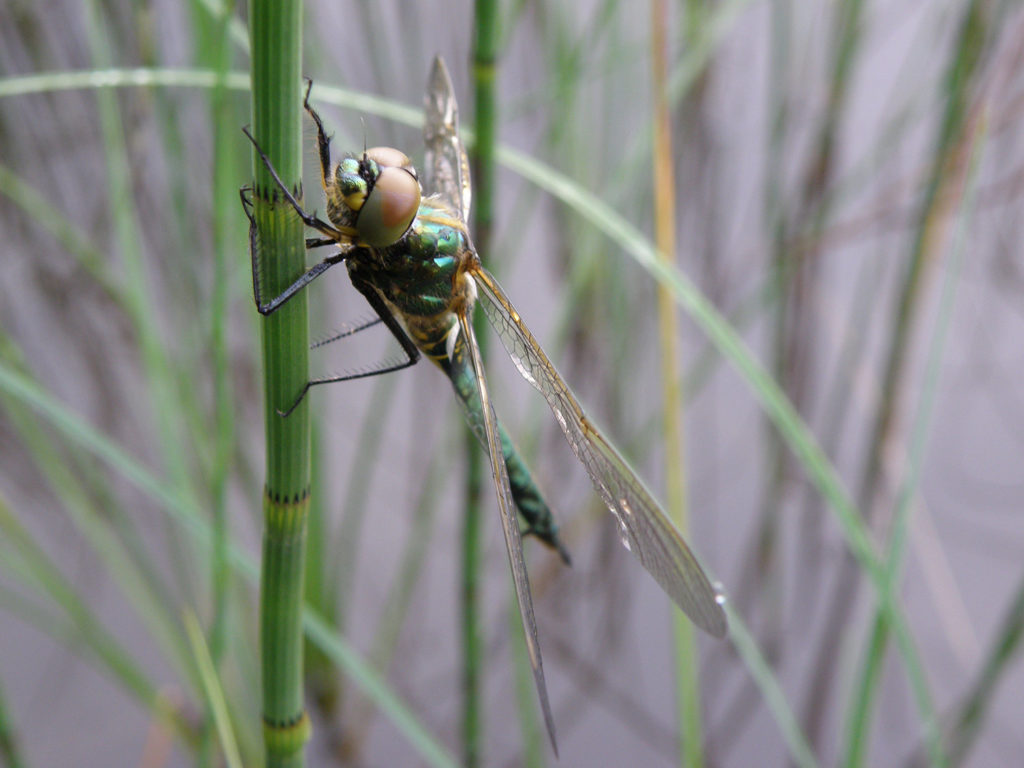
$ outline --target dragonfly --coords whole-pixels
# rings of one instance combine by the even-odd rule
[[[378,147],[347,155],[334,165],[322,120],[309,103],[310,82],[303,105],[315,123],[327,220],[307,211],[281,179],[252,134],[244,129],[285,201],[319,237],[307,238],[307,247],[336,246],[338,250],[308,269],[278,296],[264,302],[260,282],[258,235],[247,190],[241,196],[249,220],[255,303],[261,315],[273,313],[331,267],[344,262],[351,281],[375,312],[378,318],[327,340],[331,341],[380,321],[403,348],[404,360],[370,370],[310,380],[283,416],[287,416],[314,385],[368,376],[409,367],[425,356],[449,376],[467,421],[487,452],[518,606],[539,703],[552,746],[557,755],[554,720],[549,701],[522,542],[524,534],[538,538],[569,561],[552,514],[527,467],[495,413],[471,317],[478,304],[522,376],[544,396],[577,459],[586,470],[598,494],[614,516],[623,545],[699,628],[720,639],[727,631],[723,594],[713,585],[675,526],[624,458],[586,414],[495,278],[482,264],[467,226],[472,197],[467,154],[459,136],[458,108],[450,75],[441,57],[434,60],[425,96],[425,170],[422,184],[409,158],[396,148]]]

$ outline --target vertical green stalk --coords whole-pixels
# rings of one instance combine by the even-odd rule
[[[12,722],[8,716],[3,689],[0,687],[0,757],[5,765],[11,768],[22,768],[25,764],[22,759],[21,752],[16,736],[16,732]]]
[[[803,172],[803,183],[793,219],[787,227],[786,236],[778,242],[785,248],[775,256],[780,277],[778,347],[778,377],[785,382],[795,405],[805,411],[814,344],[812,297],[818,294],[822,238],[832,199],[827,193],[835,172],[836,163],[835,150],[838,132],[846,107],[848,91],[863,24],[863,0],[845,0],[835,7],[832,36],[835,57],[832,62],[827,105],[817,132],[814,149]],[[815,652],[812,680],[804,705],[804,724],[812,744],[819,746],[824,736],[828,697],[834,686],[834,650],[848,627],[845,617],[854,601],[857,581],[853,558],[847,555],[841,563],[836,586],[828,602],[829,614]],[[777,441],[778,483],[768,501],[773,508],[780,506],[784,479],[790,472],[789,452]],[[793,249],[791,243],[794,237],[805,244]]]
[[[778,297],[785,295],[786,271],[780,267],[788,251],[782,193],[789,121],[789,96],[786,88],[792,59],[791,18],[793,14],[790,0],[773,0],[771,4],[770,59],[768,83],[768,131],[763,193],[764,199],[764,226],[769,235],[775,264],[771,292]],[[756,592],[758,602],[767,607],[760,635],[771,657],[782,619],[778,538],[779,530],[778,515],[779,503],[784,487],[787,453],[783,440],[765,418],[766,489],[763,493],[752,556],[746,558],[746,567],[738,583],[735,605],[740,606]],[[780,340],[783,336],[783,303],[780,299],[773,307],[773,362],[778,382],[786,380],[778,374],[783,366],[779,363]]]
[[[664,263],[671,263],[676,250],[675,235],[675,197],[670,116],[671,105],[668,91],[667,8],[664,0],[651,0],[651,12],[653,167],[654,221],[656,245],[659,257]],[[667,500],[669,513],[683,533],[687,528],[687,516],[685,486],[685,464],[682,417],[683,402],[678,335],[674,301],[668,289],[659,284],[658,304]],[[673,612],[676,649],[677,692],[679,703],[679,733],[682,764],[691,767],[703,765],[699,687],[693,626],[680,611],[676,608]]]
[[[153,308],[151,274],[144,258],[143,236],[140,230],[141,214],[136,204],[125,129],[127,122],[114,92],[102,89],[95,92],[103,140],[110,208],[113,218],[116,252],[120,259],[120,268],[131,326],[136,336],[159,447],[161,465],[190,502],[195,502],[194,486],[181,445],[182,404],[173,385],[175,368],[171,361],[170,346],[162,337]],[[111,67],[116,54],[116,45],[103,21],[104,6],[92,0],[83,4],[92,63],[95,68]],[[177,532],[168,527],[166,533],[171,562],[183,594],[193,595],[197,592],[189,565],[189,557],[183,548]]]
[[[936,249],[949,196],[943,193],[957,176],[957,165],[961,163],[971,88],[975,74],[980,68],[988,22],[987,5],[983,0],[973,0],[964,12],[957,42],[945,80],[947,102],[938,133],[929,177],[921,207],[910,260],[894,313],[896,325],[886,359],[879,403],[860,489],[861,504],[868,513],[880,486],[883,450],[891,436],[906,370],[907,351],[928,266]],[[866,662],[861,683],[855,697],[847,737],[850,743],[856,745],[859,740],[857,734],[866,733],[868,707],[874,696],[889,629],[887,622],[880,614],[876,619],[867,643]],[[885,570],[892,590],[902,552],[900,547],[892,548],[892,539]],[[932,764],[944,764],[946,760],[941,744],[928,743]],[[847,765],[858,765],[864,757],[860,749],[851,749]]]
[[[911,255],[895,309],[896,328],[887,354],[877,414],[860,489],[860,500],[865,509],[869,508],[877,492],[883,463],[883,450],[892,430],[907,363],[907,350],[922,288],[926,268],[932,254],[935,236],[941,231],[945,201],[943,195],[963,132],[974,74],[979,70],[987,28],[988,3],[983,0],[972,0],[963,16],[956,48],[945,80],[947,104],[939,130],[932,165],[921,208]]]
[[[210,304],[209,332],[214,390],[213,412],[211,422],[214,426],[214,454],[210,477],[210,501],[213,535],[210,569],[212,602],[212,614],[207,643],[211,662],[216,674],[224,655],[227,638],[230,574],[228,554],[227,485],[234,449],[233,413],[226,331],[232,251],[236,247],[235,226],[237,208],[223,203],[213,207],[213,276]],[[201,60],[217,72],[218,79],[210,94],[210,123],[214,137],[213,192],[215,201],[226,201],[232,199],[237,177],[235,162],[238,137],[231,120],[233,94],[226,88],[225,79],[231,63],[233,50],[229,39],[231,7],[223,0],[212,8],[213,19],[199,13],[196,26],[201,37],[198,49]],[[197,762],[201,766],[212,765],[216,733],[212,705],[208,702]]]
[[[939,305],[939,314],[929,351],[908,459],[908,471],[902,482],[890,531],[885,563],[891,592],[895,592],[899,586],[905,554],[910,513],[922,470],[936,394],[957,284],[961,276],[967,233],[977,199],[975,173],[980,163],[986,128],[975,120],[975,129],[965,136],[963,151],[955,154],[969,154],[956,185],[963,203],[956,240],[951,253]],[[876,612],[866,645],[864,662],[860,674],[852,678],[859,681],[854,687],[847,711],[845,765],[849,768],[856,768],[864,763],[870,741],[870,716],[881,679],[881,671],[889,636],[889,625],[880,608]]]
[[[264,499],[264,531],[261,581],[260,626],[264,733],[267,767],[274,768],[304,766],[304,746],[311,732],[303,701],[301,608],[303,604],[305,542],[310,493],[310,441],[308,400],[304,400],[286,419],[277,413],[290,407],[308,380],[308,319],[306,294],[302,292],[262,322],[267,463]],[[253,132],[283,181],[301,198],[301,33],[302,5],[300,0],[253,0],[250,17],[252,47]],[[254,214],[258,232],[261,286],[266,297],[276,296],[304,271],[305,255],[302,222],[286,202],[254,152]]]
[[[947,730],[948,749],[951,765],[958,766],[963,763],[974,743],[988,721],[986,717],[996,695],[999,683],[1007,677],[1007,667],[1019,657],[1024,633],[1024,579],[1018,585],[1015,594],[982,664],[976,680],[952,720],[952,724]]]
[[[483,730],[482,719],[481,672],[484,652],[479,610],[478,588],[481,570],[481,490],[485,481],[483,458],[475,436],[467,429],[465,439],[467,454],[467,491],[462,552],[463,731],[463,755],[465,767],[480,764],[480,743]],[[495,80],[498,33],[497,3],[493,0],[475,0],[475,30],[473,56],[474,106],[476,141],[473,156],[474,242],[481,253],[488,254],[491,241],[495,172],[495,135],[496,117]],[[486,337],[483,314],[478,313],[474,319],[481,356],[486,354]]]

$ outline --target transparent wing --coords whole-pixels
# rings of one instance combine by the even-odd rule
[[[426,194],[440,196],[452,210],[460,213],[464,222],[470,215],[471,195],[468,159],[458,133],[458,109],[450,76],[442,58],[435,57],[425,96],[424,140],[426,149],[423,187]]]
[[[545,397],[575,454],[586,469],[595,488],[617,520],[623,545],[635,556],[666,592],[699,627],[716,637],[725,636],[727,625],[721,599],[681,536],[625,460],[586,416],[578,402],[492,276],[477,264],[470,271],[477,283],[484,311],[522,375]]]
[[[554,723],[549,704],[530,589],[523,555],[521,536],[500,442],[496,418],[490,401],[480,354],[470,320],[464,312],[458,314],[460,328],[469,349],[484,417],[484,429],[492,474],[496,490],[502,526],[514,583],[515,592],[523,624],[528,653],[544,718],[556,757],[557,751]]]

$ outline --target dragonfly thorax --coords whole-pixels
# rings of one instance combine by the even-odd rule
[[[374,147],[356,155],[347,156],[336,167],[334,177],[327,186],[328,216],[339,228],[355,228],[359,243],[375,247],[386,247],[398,242],[409,229],[416,215],[421,199],[421,190],[416,172],[409,158],[399,150],[387,147]]]

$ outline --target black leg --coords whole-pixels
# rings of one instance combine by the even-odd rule
[[[356,276],[350,274],[353,285],[362,293],[385,325],[400,344],[407,359],[399,363],[387,365],[371,370],[335,376],[313,379],[306,383],[296,399],[286,411],[278,411],[279,415],[286,417],[292,413],[313,386],[370,377],[400,370],[416,364],[420,357],[420,352],[374,288]],[[362,327],[368,327],[374,323],[369,323]]]
[[[347,338],[357,333],[379,324],[383,321],[378,317],[372,319],[360,322],[354,326],[338,331],[333,332],[330,336],[320,339],[310,344],[310,349],[314,349],[322,347],[342,339]]]
[[[312,246],[307,239],[307,247],[315,247],[332,244],[343,248],[340,252],[329,256],[308,270],[279,295],[266,303],[263,303],[260,278],[258,233],[252,211],[252,203],[248,196],[249,188],[243,187],[240,191],[243,209],[250,222],[249,238],[253,278],[254,297],[257,309],[263,316],[270,315],[301,290],[331,267],[345,260],[349,250],[335,240],[317,242]]]
[[[306,238],[306,249],[312,249],[327,246],[338,245],[336,240],[329,238],[311,238]]]
[[[309,98],[313,83],[311,79],[307,79],[307,87],[303,105],[315,123],[317,128],[318,146],[321,170],[321,178],[323,189],[327,190],[331,173],[331,162],[329,144],[331,139],[326,135],[322,121],[319,115],[310,105]]]
[[[243,133],[250,139],[263,163],[279,188],[284,197],[291,205],[306,225],[318,231],[339,243],[351,241],[355,236],[355,231],[348,228],[340,229],[321,219],[314,213],[310,214],[306,212],[278,175],[270,160],[250,132],[247,127],[243,127]]]

